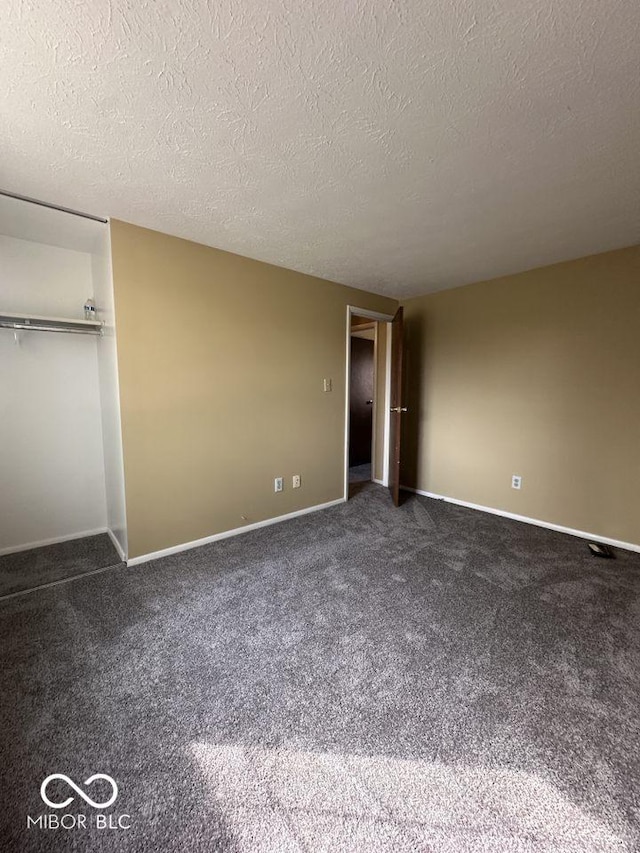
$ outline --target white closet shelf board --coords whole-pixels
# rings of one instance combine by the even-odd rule
[[[89,321],[81,319],[53,316],[37,315],[29,313],[21,313],[9,312],[0,310],[0,320],[5,319],[24,322],[25,321],[39,323],[72,324],[78,326],[83,326],[91,328],[101,328],[101,321]]]

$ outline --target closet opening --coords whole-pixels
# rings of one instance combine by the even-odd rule
[[[0,597],[14,595],[126,562],[127,546],[110,251],[109,226],[105,221],[11,196],[0,195],[0,262],[4,273],[0,302],[0,363],[2,367],[2,392],[0,405]]]

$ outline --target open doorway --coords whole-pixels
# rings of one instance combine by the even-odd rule
[[[347,349],[345,455],[345,500],[359,492],[367,483],[388,484],[390,363],[390,317],[350,306],[347,313]]]
[[[374,427],[374,402],[376,379],[376,352],[377,322],[355,314],[351,318],[350,351],[350,397],[349,468],[349,485],[372,481],[373,473],[375,432]]]

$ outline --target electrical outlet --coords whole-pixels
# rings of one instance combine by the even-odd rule
[[[323,388],[324,392],[331,392],[332,390],[332,379],[330,378],[325,378],[323,381]]]
[[[300,475],[293,475],[292,480],[292,487],[295,489],[300,488],[301,484],[301,479]]]
[[[512,488],[515,489],[520,490],[522,487],[522,477],[519,475],[514,475],[516,474],[512,475]]]
[[[274,481],[274,490],[276,493],[284,491],[283,490],[283,478],[281,477],[276,477]]]

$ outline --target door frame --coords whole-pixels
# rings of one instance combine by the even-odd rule
[[[389,477],[390,394],[391,370],[391,323],[393,315],[385,314],[353,305],[347,305],[346,316],[346,362],[345,385],[345,424],[344,447],[344,500],[348,501],[349,487],[349,455],[350,415],[351,319],[354,314],[376,321],[387,322],[387,336],[385,366],[384,400],[385,414],[383,432],[383,480],[374,479],[374,482],[388,487]],[[372,441],[372,481],[375,465],[377,408],[380,402],[376,399],[377,378],[378,335],[376,327],[374,346],[374,395]]]

